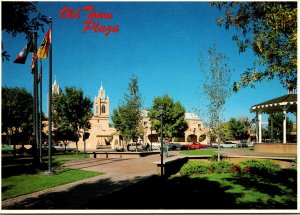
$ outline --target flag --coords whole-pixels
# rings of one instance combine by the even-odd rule
[[[42,43],[37,52],[37,58],[40,59],[46,58],[48,57],[48,53],[49,47],[51,43],[51,33],[50,29],[49,29],[46,34],[42,42]]]
[[[26,46],[25,44],[25,46],[21,51],[16,58],[13,63],[25,64],[26,60],[27,57],[29,52],[33,52],[33,43],[31,39]]]
[[[39,83],[42,77],[42,61],[40,61],[40,71],[38,79],[38,83]]]
[[[34,70],[36,65],[36,63],[35,63],[37,59],[37,54],[33,53],[32,56],[32,61],[31,66],[32,74],[34,74]]]

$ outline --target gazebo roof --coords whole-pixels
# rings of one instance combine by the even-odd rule
[[[284,110],[288,111],[286,112],[291,112],[296,113],[297,111],[297,94],[293,93],[292,94],[288,94],[280,97],[275,98],[265,102],[255,105],[254,105],[250,108],[250,112],[266,113],[269,114],[275,112],[281,112]]]

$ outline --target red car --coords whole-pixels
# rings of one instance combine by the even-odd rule
[[[197,143],[189,143],[185,145],[188,149],[196,149],[207,148],[207,145],[199,143],[200,142],[195,142]]]

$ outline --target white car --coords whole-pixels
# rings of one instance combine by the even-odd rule
[[[213,148],[218,148],[219,144],[217,143],[212,143],[209,145]]]
[[[138,143],[129,143],[127,146],[127,150],[133,152],[137,150],[138,151],[142,151],[144,148],[142,144]]]
[[[68,146],[64,147],[66,146],[62,143],[56,143],[54,144],[53,145],[53,146],[56,152],[76,152],[76,148],[73,148]],[[47,148],[47,145],[46,146]]]
[[[225,142],[220,144],[220,148],[237,148],[237,144],[235,143],[229,142]]]
[[[160,150],[161,146],[161,143],[153,142],[152,145],[152,150]],[[151,148],[151,144],[150,142],[150,146]]]

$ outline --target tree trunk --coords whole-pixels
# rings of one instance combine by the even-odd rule
[[[67,153],[66,146],[67,144],[64,143],[65,149],[65,155]]]
[[[220,143],[219,141],[218,148],[218,163],[220,160]]]
[[[216,138],[218,145],[218,159],[217,157],[218,161],[217,159],[218,163],[221,159],[220,158],[220,143],[221,145],[220,138],[218,137]]]
[[[76,141],[76,155],[78,155],[78,141]]]
[[[136,153],[138,150],[137,144],[138,144],[136,141]]]

